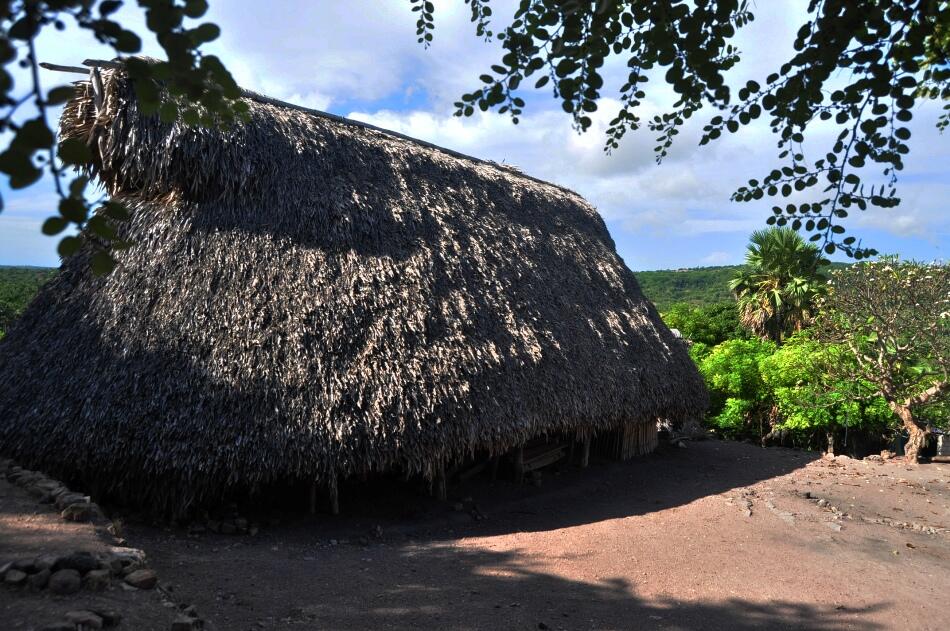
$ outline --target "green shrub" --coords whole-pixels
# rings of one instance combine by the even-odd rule
[[[760,361],[775,352],[775,343],[756,339],[735,339],[725,341],[712,349],[700,362],[699,367],[710,391],[711,405],[709,419],[715,427],[730,435],[738,435],[761,426],[768,407],[768,396],[759,368]]]

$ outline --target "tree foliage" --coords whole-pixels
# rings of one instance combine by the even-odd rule
[[[58,145],[49,118],[51,109],[67,101],[74,92],[70,85],[59,85],[47,90],[40,80],[38,38],[45,30],[63,31],[70,28],[86,31],[96,40],[111,47],[120,56],[134,55],[142,49],[141,37],[115,19],[115,13],[127,3],[121,0],[0,0],[0,110],[0,131],[8,132],[6,145],[0,154],[0,172],[6,175],[12,190],[32,186],[48,175],[59,198],[58,213],[45,221],[42,232],[56,236],[71,227],[78,229],[77,236],[67,236],[59,242],[60,255],[69,256],[85,245],[96,250],[89,259],[96,273],[110,272],[115,263],[109,251],[130,245],[116,238],[115,222],[125,220],[129,214],[122,205],[106,198],[87,199],[88,177],[67,174],[71,167],[80,167],[92,160],[90,150],[79,140]],[[219,26],[209,22],[191,24],[207,12],[208,0],[136,0],[145,13],[146,25],[166,54],[167,60],[126,59],[125,66],[134,83],[141,110],[169,121],[179,118],[190,124],[223,124],[244,113],[244,105],[236,100],[241,91],[218,57],[202,54],[199,47],[219,37]],[[26,89],[19,89],[15,82],[16,67],[26,71],[29,77]]]
[[[12,267],[0,267],[0,335],[2,335],[14,320],[18,317],[33,298],[40,287],[53,277],[56,271],[44,268]]]
[[[776,407],[776,428],[798,432],[821,431],[831,435],[839,429],[861,428],[883,433],[894,417],[883,398],[879,396],[871,383],[855,375],[853,358],[847,350],[836,345],[823,343],[807,333],[800,333],[791,338],[771,355],[760,359],[759,367],[764,387]]]
[[[703,306],[695,306],[684,303],[676,303],[661,315],[665,324],[669,327],[679,330],[685,339],[695,343],[700,343],[709,346],[714,346],[730,339],[743,337],[744,332],[740,325],[736,304],[732,301]]]
[[[756,339],[732,339],[715,346],[699,363],[699,369],[710,389],[711,399],[710,420],[720,430],[731,435],[740,435],[745,433],[748,423],[756,424],[761,429],[765,427],[768,410],[768,399],[759,365],[762,360],[775,352],[776,347],[773,342]]]
[[[737,297],[740,321],[754,334],[779,343],[792,332],[799,331],[813,319],[816,298],[826,289],[827,277],[823,268],[827,264],[818,248],[805,242],[794,230],[787,228],[769,228],[752,233],[747,250],[746,265],[729,284]]]
[[[740,52],[732,43],[739,29],[755,20],[748,0],[626,0],[614,2],[577,0],[521,0],[511,22],[493,34],[489,0],[468,0],[478,35],[498,38],[505,49],[500,61],[480,77],[482,85],[455,103],[459,117],[494,108],[519,122],[526,104],[519,92],[524,85],[549,89],[579,130],[589,130],[605,90],[619,88],[621,106],[607,128],[606,151],[617,148],[623,136],[646,125],[657,134],[656,160],[665,157],[685,122],[706,106],[719,112],[706,123],[700,144],[705,144],[764,117],[776,136],[780,165],[734,191],[733,200],[747,202],[811,191],[809,202],[775,205],[769,223],[803,228],[831,254],[838,248],[859,259],[876,253],[845,234],[842,222],[853,209],[890,208],[900,203],[894,186],[909,149],[909,122],[920,99],[950,99],[950,36],[950,3],[945,0],[809,0],[807,21],[798,29],[792,57],[769,74],[730,87],[724,75],[739,62]],[[677,97],[670,110],[644,122],[640,112],[651,85],[660,82],[672,87]],[[824,122],[833,123],[840,131],[830,146],[806,156],[805,136]],[[612,56],[626,61],[627,71],[619,86],[606,86],[604,66]],[[411,0],[424,16],[417,24],[422,41],[431,41],[433,6],[426,0]],[[880,169],[882,181],[865,182],[870,166]],[[948,124],[946,112],[938,126]]]
[[[921,409],[947,399],[950,394],[950,269],[947,265],[900,261],[895,258],[885,258],[879,261],[863,263],[834,273],[832,289],[822,304],[821,335],[826,341],[842,345],[849,350],[853,361],[850,368],[841,375],[842,365],[829,364],[829,369],[845,378],[849,375],[869,382],[901,420],[909,435],[907,454],[913,459],[925,443],[928,429],[917,418]]]

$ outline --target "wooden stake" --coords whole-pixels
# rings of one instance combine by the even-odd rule
[[[434,494],[436,499],[440,501],[445,501],[447,498],[447,491],[446,476],[444,466],[440,466],[436,474],[434,482]]]
[[[339,515],[340,511],[339,500],[339,494],[338,489],[336,484],[335,484],[329,488],[330,496],[330,511],[332,515]]]
[[[589,463],[589,459],[591,442],[591,439],[588,435],[583,441],[582,445],[582,449],[580,465],[581,468],[587,468]]]

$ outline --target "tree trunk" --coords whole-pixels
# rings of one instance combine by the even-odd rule
[[[918,462],[920,450],[926,445],[927,437],[929,433],[925,427],[921,427],[915,420],[909,407],[903,405],[891,403],[891,407],[901,420],[908,433],[908,440],[905,446],[905,456],[907,461],[912,462]]]

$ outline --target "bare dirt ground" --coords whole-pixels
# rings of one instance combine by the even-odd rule
[[[14,589],[0,584],[0,628],[4,631],[42,629],[45,625],[63,621],[66,612],[81,610],[98,610],[118,613],[122,618],[118,629],[168,629],[176,616],[177,611],[167,606],[158,591],[128,591],[120,588],[117,580],[112,589],[102,592],[81,591],[71,595],[54,595],[47,589],[35,592],[22,587]],[[40,504],[23,489],[13,485],[0,476],[0,566],[9,561],[34,558],[46,554],[64,556],[79,551],[104,554],[115,543],[105,531],[90,524],[64,521],[50,506]]]
[[[947,629],[946,599],[950,589],[950,465],[825,461],[812,453],[709,440],[690,444],[686,450],[668,446],[651,456],[624,463],[596,463],[584,471],[566,467],[559,475],[546,474],[542,487],[476,480],[450,490],[449,503],[440,503],[403,487],[342,497],[344,516],[288,517],[253,536],[189,535],[186,530],[127,525],[129,544],[144,549],[163,582],[171,582],[177,599],[194,604],[210,628],[231,630],[290,629]],[[0,505],[0,562],[12,548],[31,545],[31,535]],[[121,628],[168,629],[166,622]],[[0,589],[0,604],[15,597]]]

